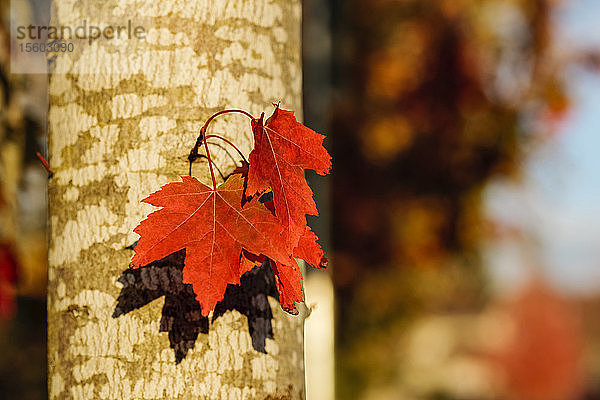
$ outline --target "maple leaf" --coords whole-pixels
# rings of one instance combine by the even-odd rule
[[[324,252],[317,242],[318,238],[310,228],[311,227],[305,226],[305,231],[299,240],[298,244],[293,252],[293,256],[296,258],[302,259],[312,266],[316,268],[322,269],[326,268],[328,261],[326,257],[324,257]]]
[[[303,279],[301,270],[296,262],[290,263],[281,263],[273,260],[269,260],[275,277],[275,281],[279,292],[279,299],[282,309],[294,315],[299,314],[294,303],[303,301],[303,294],[301,281]],[[305,230],[293,252],[295,258],[302,259],[315,268],[324,269],[327,265],[327,258],[324,257],[324,252],[316,241],[317,237],[308,226],[305,226]]]
[[[183,273],[183,282],[192,284],[203,315],[207,315],[222,298],[228,284],[240,284],[240,255],[243,248],[254,254],[263,254],[284,264],[292,264],[291,254],[284,250],[280,236],[281,226],[268,209],[256,199],[252,199],[242,207],[241,202],[244,179],[240,174],[231,176],[221,185],[215,189],[208,187],[193,177],[183,176],[182,182],[168,183],[142,201],[163,208],[152,213],[133,230],[140,235],[132,262],[134,268],[147,264],[184,248],[186,252]]]
[[[295,315],[298,312],[295,306],[295,302],[303,302],[303,297],[301,281],[303,278],[300,270],[295,262],[282,264],[270,260],[266,260],[272,268],[275,278],[279,295],[280,304],[285,311]],[[307,225],[305,230],[293,252],[293,257],[303,260],[312,266],[316,268],[322,269],[326,268],[328,261],[324,256],[324,252],[317,242],[318,238]],[[244,250],[240,262],[240,269],[241,273],[249,271],[256,266],[265,262],[265,256],[252,254]],[[273,200],[268,199],[263,203],[273,214],[275,213]],[[269,192],[260,197],[264,197],[272,192]]]
[[[249,167],[245,195],[249,197],[266,192],[270,187],[273,193],[276,216],[282,225],[282,236],[288,251],[292,251],[296,246],[300,237],[304,234],[306,223],[305,214],[318,215],[312,192],[303,175],[303,169],[312,169],[323,175],[329,172],[331,165],[331,158],[323,146],[324,136],[315,132],[296,121],[293,111],[284,110],[277,107],[264,124],[263,120],[264,114],[260,118],[252,120],[252,129],[254,137],[254,148],[249,156]]]
[[[318,238],[312,231],[308,225],[305,225],[305,230],[293,251],[293,257],[296,258],[302,259],[315,268],[322,269],[326,268],[328,261],[326,257],[324,257],[324,252],[317,242]],[[264,193],[259,200],[275,215],[274,203],[272,199],[267,199],[263,202],[263,198],[272,197],[272,192]],[[257,263],[258,261],[263,262],[257,256],[245,252],[244,254],[246,259],[242,258],[242,262],[252,262]]]
[[[240,262],[240,272],[244,274],[259,265],[266,263],[271,266],[273,272],[281,306],[287,312],[296,315],[298,312],[295,306],[295,302],[303,302],[303,297],[302,286],[301,282],[303,278],[300,268],[294,260],[292,263],[280,263],[269,259],[261,255],[256,255],[243,250]],[[327,259],[323,256],[324,252],[316,241],[317,237],[307,225],[304,233],[300,239],[298,245],[294,250],[293,255],[296,258],[302,259],[314,267],[321,269],[325,268],[327,264]],[[272,200],[264,203],[270,210],[272,206]]]
[[[240,272],[242,275],[256,267],[260,266],[264,263],[265,259],[264,255],[259,255],[253,254],[243,249],[240,259]]]
[[[285,264],[279,263],[273,260],[268,260],[275,276],[275,281],[279,294],[279,301],[282,309],[291,314],[295,315],[299,314],[294,303],[303,301],[302,280],[302,274],[296,262],[289,263]]]
[[[174,350],[176,363],[180,363],[190,350],[194,348],[196,339],[200,333],[208,334],[209,330],[209,319],[202,315],[200,305],[196,300],[192,285],[183,283],[183,274],[185,250],[181,250],[137,269],[126,269],[118,279],[123,286],[117,300],[117,304],[112,316],[116,318],[141,307],[163,296],[165,297],[159,331],[168,333],[170,347]],[[247,317],[249,333],[255,350],[266,354],[265,346],[267,338],[273,339],[272,320],[273,316],[267,297],[279,298],[271,268],[260,266],[241,277],[240,285],[228,285],[223,299],[216,305],[212,320],[213,322],[228,310],[236,310]]]
[[[303,302],[303,297],[302,286],[301,282],[303,278],[300,270],[295,260],[285,263],[278,263],[269,259],[263,255],[257,255],[244,251],[242,254],[240,262],[240,272],[245,275],[255,270],[257,265],[267,265],[272,271],[274,276],[274,280],[279,294],[278,299],[283,310],[296,316],[298,312],[295,306],[295,302]]]

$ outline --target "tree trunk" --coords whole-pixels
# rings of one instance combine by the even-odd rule
[[[272,110],[271,103],[281,100],[282,104],[299,111],[301,107],[300,26],[300,2],[296,0],[168,0],[154,1],[126,0],[94,1],[54,0],[52,26],[108,26],[143,26],[146,38],[74,40],[75,51],[60,53],[52,60],[49,87],[49,134],[50,164],[55,172],[49,184],[50,229],[48,307],[49,392],[51,399],[162,399],[304,399],[303,318],[286,315],[272,298],[274,340],[266,340],[266,355],[253,349],[245,317],[233,310],[211,324],[209,334],[200,334],[192,351],[177,365],[166,333],[158,331],[163,298],[117,318],[111,318],[121,286],[116,280],[127,267],[133,252],[124,249],[138,239],[132,230],[153,208],[139,201],[164,184],[188,173],[187,156],[204,121],[213,113],[227,107],[243,108],[255,115]],[[210,129],[233,140],[247,155],[251,144],[250,122],[239,115],[223,116]],[[235,161],[224,151],[215,149],[213,157],[224,174],[231,171]],[[194,166],[194,175],[209,183],[205,162]]]

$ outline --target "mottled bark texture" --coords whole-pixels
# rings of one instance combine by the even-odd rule
[[[274,340],[266,339],[266,355],[253,349],[246,318],[236,311],[228,312],[211,325],[209,335],[200,334],[194,347],[178,365],[166,333],[159,331],[164,296],[119,318],[111,318],[122,285],[116,281],[128,264],[133,252],[123,249],[137,239],[131,230],[153,209],[139,201],[160,186],[187,173],[186,157],[203,123],[210,114],[227,107],[243,108],[256,115],[271,110],[273,100],[298,111],[301,107],[300,28],[300,2],[296,0],[163,0],[159,1],[117,0],[54,0],[52,25],[77,27],[86,20],[88,26],[125,25],[144,26],[146,39],[75,41],[75,52],[58,54],[50,63],[49,100],[50,162],[55,171],[49,185],[50,225],[48,317],[49,387],[50,399],[295,399],[304,397],[303,350],[303,319],[286,315],[272,299]],[[251,148],[250,121],[238,115],[228,115],[216,121],[210,129],[233,140],[247,154]],[[236,155],[214,145],[212,153],[222,173],[232,171]],[[194,174],[209,183],[205,160],[195,164]]]

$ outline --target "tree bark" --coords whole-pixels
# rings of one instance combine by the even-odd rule
[[[158,330],[164,297],[118,318],[111,318],[121,286],[115,281],[128,265],[133,252],[123,249],[138,240],[132,229],[153,209],[139,201],[164,184],[188,173],[187,156],[205,119],[222,108],[244,108],[256,116],[271,111],[272,101],[300,111],[301,105],[300,28],[300,0],[168,0],[154,1],[126,0],[90,1],[54,0],[51,26],[81,26],[86,19],[87,26],[128,25],[144,27],[146,38],[76,40],[74,52],[59,53],[50,63],[49,98],[49,135],[50,163],[55,172],[49,184],[50,231],[49,256],[48,318],[49,393],[51,399],[243,399],[304,399],[303,318],[286,315],[272,298],[274,340],[267,339],[266,355],[253,350],[245,317],[233,310],[210,325],[210,334],[200,334],[195,346],[177,365],[166,334]],[[211,124],[211,130],[230,138],[248,155],[252,138],[249,121],[238,115],[227,115]],[[216,148],[210,152],[223,174],[231,171],[235,160],[225,151]],[[194,174],[206,183],[210,182],[205,161],[194,165]]]

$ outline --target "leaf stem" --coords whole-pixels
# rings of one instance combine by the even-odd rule
[[[206,135],[204,135],[206,125],[205,123],[205,127],[203,127],[201,131],[201,135],[203,138],[204,145],[211,175],[212,180],[213,184],[213,190],[217,191],[216,190],[216,182],[214,173],[213,168],[212,161],[209,150],[207,142]],[[190,167],[191,169],[191,164]]]
[[[189,163],[189,174],[191,177],[192,164],[199,156],[198,151],[202,141],[203,142],[206,150],[208,162],[211,174],[214,189],[216,190],[216,182],[212,165],[212,160],[209,152],[205,134],[209,125],[217,116],[228,113],[240,113],[252,119],[256,119],[251,114],[246,111],[239,109],[227,109],[218,112],[209,117],[201,129],[197,140],[188,157]],[[246,160],[244,156],[239,149],[228,140],[218,135],[211,135],[211,137],[219,138],[225,141],[237,150],[240,155]]]
[[[242,158],[243,160],[247,162],[247,160],[246,158],[239,148],[236,146],[230,141],[222,136],[215,134],[211,134],[206,136],[206,139],[215,138],[219,139],[225,142],[234,148]]]
[[[255,119],[251,114],[244,110],[238,109],[227,109],[218,112],[214,114],[205,122],[204,127],[208,128],[208,126],[212,121],[214,119],[218,116],[223,114],[230,113],[240,113],[250,118],[251,119]]]

